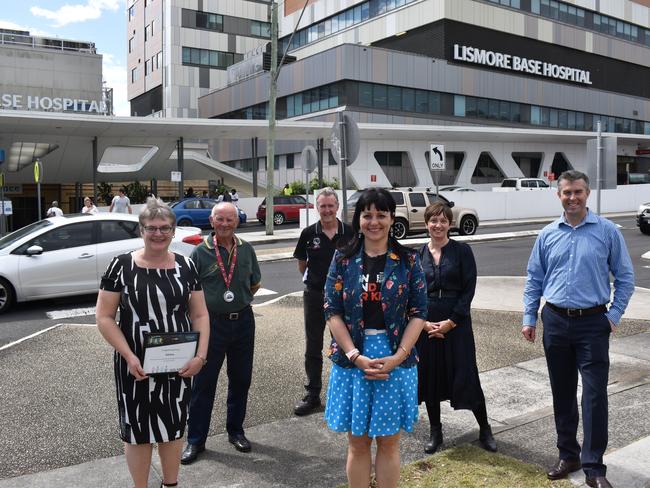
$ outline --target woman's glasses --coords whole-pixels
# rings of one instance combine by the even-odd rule
[[[153,234],[157,231],[164,235],[168,234],[172,231],[173,227],[168,225],[167,225],[159,227],[155,226],[143,226],[144,231],[149,234]]]

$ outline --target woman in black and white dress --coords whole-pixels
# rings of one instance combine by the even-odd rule
[[[198,373],[206,361],[209,336],[209,318],[197,271],[191,259],[168,251],[175,229],[175,216],[168,206],[151,197],[139,217],[140,228],[144,241],[144,249],[115,257],[109,265],[101,281],[97,305],[97,324],[100,332],[115,350],[114,361],[121,438],[124,442],[127,463],[136,488],[147,487],[151,461],[153,443],[157,443],[163,472],[163,486],[176,486],[191,389],[191,377]],[[200,331],[197,354],[176,374],[147,376],[142,368],[143,332],[185,332]],[[119,326],[115,320],[118,306],[120,313]]]

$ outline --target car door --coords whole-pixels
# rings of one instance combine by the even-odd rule
[[[212,208],[215,206],[216,202],[215,200],[204,199],[200,200],[201,206],[201,212],[197,214],[197,220],[194,221],[194,225],[203,227],[210,225],[209,218],[211,214]]]
[[[409,226],[411,230],[421,229],[425,229],[424,212],[428,204],[427,200],[423,192],[411,192],[408,194],[409,210]]]
[[[192,200],[188,200],[183,202],[185,211],[184,210],[184,214],[188,216],[192,222],[193,226],[207,225],[207,217],[205,217],[205,210],[200,199],[194,199]],[[203,219],[206,223],[201,223]]]
[[[98,288],[101,277],[105,272],[108,265],[113,258],[118,255],[132,252],[143,247],[143,240],[140,234],[138,222],[129,220],[103,220],[97,222],[99,228],[97,250],[97,263],[95,273]]]
[[[17,249],[16,253],[20,255],[19,266],[20,284],[26,299],[35,299],[97,292],[97,274],[96,269],[97,251],[94,222],[79,222],[60,226],[39,235]],[[26,254],[26,250],[33,245],[39,246],[43,249],[43,253],[30,256]]]
[[[303,197],[299,196],[290,196],[291,202],[291,208],[292,220],[299,220],[300,210],[306,207],[306,201]]]

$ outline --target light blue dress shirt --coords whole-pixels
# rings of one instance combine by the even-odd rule
[[[564,215],[544,228],[538,236],[529,259],[527,270],[527,278],[524,294],[524,326],[535,326],[541,297],[558,307],[582,309],[610,303],[611,294],[610,271],[614,278],[614,296],[606,316],[614,324],[618,324],[626,308],[634,290],[634,273],[630,257],[622,235],[615,225],[610,221],[594,214],[589,209],[586,217],[578,226],[572,227],[566,220]]]

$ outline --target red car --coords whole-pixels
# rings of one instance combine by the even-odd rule
[[[273,200],[274,209],[274,216],[273,221],[275,225],[280,225],[286,222],[299,222],[300,209],[305,209],[306,201],[303,196],[275,196]],[[264,199],[258,208],[256,216],[259,221],[263,224],[265,224],[266,216],[266,199]],[[313,208],[313,204],[309,204],[309,208]]]

